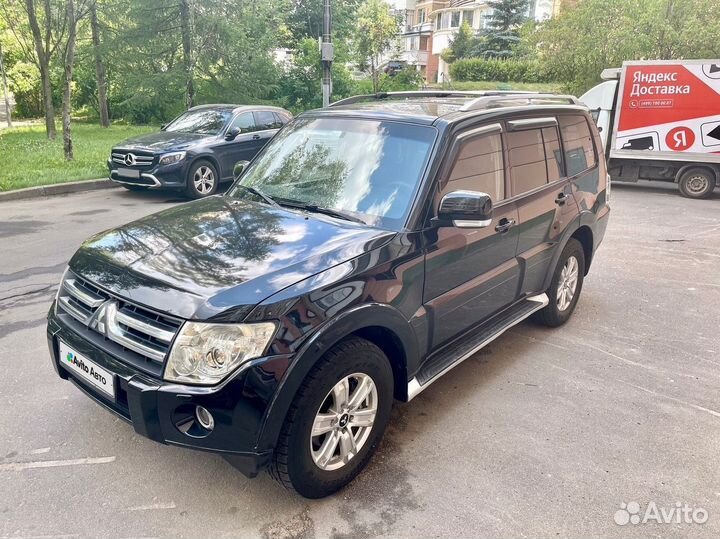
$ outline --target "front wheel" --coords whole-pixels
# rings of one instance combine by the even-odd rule
[[[269,473],[286,488],[295,491],[306,498],[321,498],[332,494],[352,481],[365,467],[374,453],[388,423],[393,399],[393,373],[387,358],[380,349],[371,342],[358,338],[351,338],[340,343],[331,349],[310,372],[297,393],[284,424]]]
[[[571,316],[577,304],[582,289],[584,278],[585,260],[583,247],[577,239],[571,237],[562,252],[554,271],[550,286],[547,292],[549,303],[546,307],[536,313],[535,320],[544,325],[551,327],[556,327],[565,323]]]
[[[678,182],[680,191],[683,196],[690,198],[699,199],[708,198],[712,193],[715,187],[715,177],[710,170],[702,168],[692,168],[682,174]]]
[[[188,174],[187,183],[185,191],[188,198],[195,199],[206,197],[212,195],[217,191],[219,183],[219,179],[217,171],[213,164],[205,160],[199,160],[191,165]]]

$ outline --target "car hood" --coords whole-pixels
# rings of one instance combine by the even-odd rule
[[[177,206],[100,234],[86,241],[72,258],[70,265],[72,271],[117,295],[140,305],[186,319],[241,321],[254,306],[280,290],[386,243],[395,233],[362,225],[260,204],[216,196]]]
[[[162,131],[127,139],[115,146],[119,149],[156,151],[182,150],[204,139],[211,139],[216,138],[211,135],[193,133],[171,132]]]

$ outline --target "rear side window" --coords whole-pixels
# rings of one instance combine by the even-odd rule
[[[542,130],[548,178],[548,182],[553,182],[562,178],[562,167],[563,159],[558,134],[557,128],[553,127],[549,127]]]
[[[596,166],[596,159],[593,141],[589,126],[585,117],[580,115],[567,115],[559,117],[560,131],[563,143],[565,160],[568,176],[574,176]]]
[[[276,121],[277,128],[281,127],[288,122],[288,118],[285,116],[277,113],[273,113]]]
[[[280,127],[277,123],[276,117],[273,112],[269,111],[254,112],[259,131],[260,130],[276,129]]]
[[[509,132],[507,136],[509,149],[511,187],[513,196],[535,189],[548,183],[546,160],[542,129],[525,130]]]
[[[501,135],[499,134],[480,135],[462,142],[461,146],[449,175],[447,184],[443,190],[443,195],[452,191],[465,190],[488,193],[494,203],[505,199],[504,186],[504,167],[502,141]]]

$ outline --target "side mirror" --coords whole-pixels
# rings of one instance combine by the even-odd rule
[[[241,132],[240,128],[236,127],[232,127],[226,132],[225,136],[225,140],[234,140]]]
[[[242,175],[248,166],[250,162],[246,160],[237,162],[234,166],[233,171],[233,176],[234,180],[238,180]]]
[[[481,228],[489,226],[492,222],[492,211],[493,207],[490,195],[481,192],[467,191],[455,191],[447,194],[442,198],[438,211],[438,216],[437,221],[442,225],[452,223],[453,226],[461,228]]]

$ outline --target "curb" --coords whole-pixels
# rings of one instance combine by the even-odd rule
[[[106,178],[102,179],[80,181],[25,188],[7,192],[0,192],[0,202],[9,201],[38,198],[48,196],[103,189],[116,188],[121,187]]]

